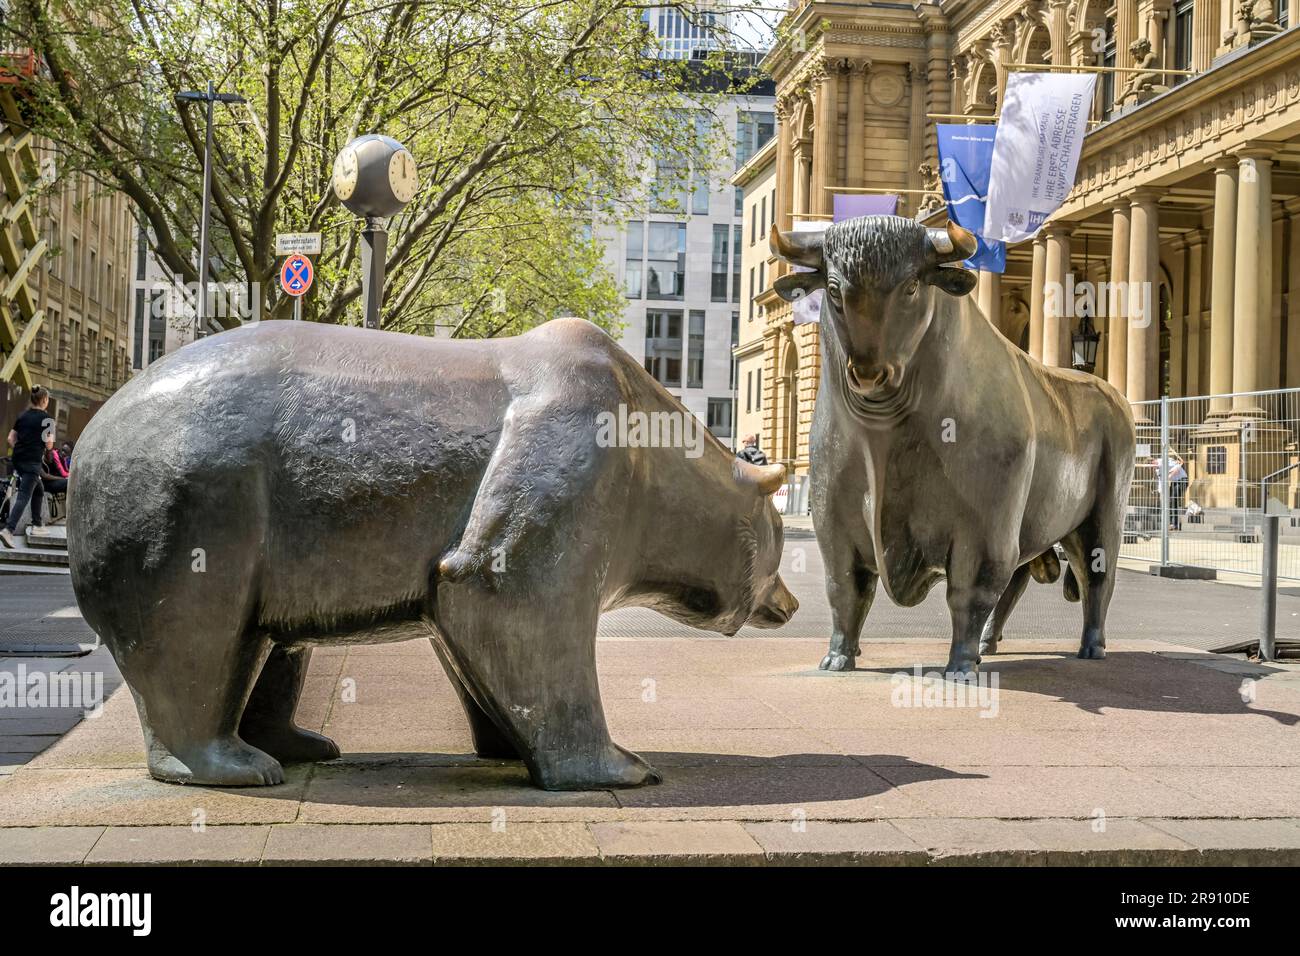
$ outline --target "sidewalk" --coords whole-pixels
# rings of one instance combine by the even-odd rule
[[[133,701],[125,689],[48,751],[0,781],[0,864],[33,863],[650,863],[1300,864],[1300,730],[1300,667],[1252,665],[1157,641],[1112,640],[1107,661],[1076,661],[1072,641],[1023,640],[986,664],[999,685],[985,708],[924,706],[924,685],[892,677],[917,665],[941,667],[947,642],[915,640],[866,644],[855,673],[816,672],[824,642],[802,638],[723,639],[607,636],[597,643],[602,689],[614,739],[645,756],[664,773],[662,785],[634,790],[551,794],[530,787],[520,764],[474,759],[460,706],[426,642],[316,651],[299,715],[300,724],[334,736],[346,756],[330,764],[291,768],[283,786],[234,790],[168,785],[147,778]]]

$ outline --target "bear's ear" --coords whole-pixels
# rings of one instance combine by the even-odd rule
[[[782,299],[788,302],[793,302],[803,298],[812,292],[825,287],[825,276],[821,271],[791,273],[776,279],[772,287]]]
[[[941,266],[932,269],[927,277],[929,283],[954,296],[962,296],[971,292],[978,283],[978,277],[976,273],[965,269]]]

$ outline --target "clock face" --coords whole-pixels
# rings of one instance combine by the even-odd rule
[[[404,204],[412,200],[418,189],[418,171],[413,158],[407,150],[401,148],[390,157],[388,173],[390,187],[395,197]]]
[[[359,165],[357,154],[353,147],[349,146],[341,150],[335,160],[332,179],[334,191],[340,200],[345,201],[351,197],[356,188],[358,179]]]

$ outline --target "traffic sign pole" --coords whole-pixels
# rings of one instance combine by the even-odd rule
[[[302,298],[312,286],[314,279],[314,269],[310,260],[305,254],[296,253],[287,257],[280,270],[280,284],[283,291],[294,299],[294,321],[302,321]]]

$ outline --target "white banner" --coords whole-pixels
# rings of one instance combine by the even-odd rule
[[[798,325],[819,322],[823,291],[819,289],[793,303],[792,308],[793,324]],[[828,220],[806,220],[796,219],[793,225],[793,232],[823,232],[832,224]],[[810,272],[816,270],[792,264],[792,272]]]
[[[993,150],[983,238],[1015,243],[1033,237],[1051,214],[1059,208],[1073,187],[1082,143],[1093,98],[1097,74],[1011,73],[1008,79]]]

